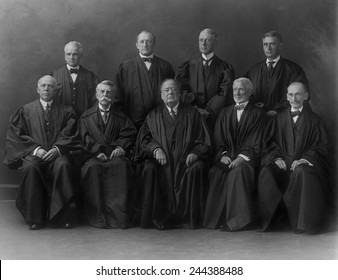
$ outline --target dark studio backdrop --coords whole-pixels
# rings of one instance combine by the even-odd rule
[[[327,126],[331,142],[331,162],[335,164],[337,156],[337,147],[336,143],[337,127],[337,0],[331,0],[0,0],[0,157],[2,162],[6,130],[9,117],[20,106],[37,98],[36,83],[38,78],[63,65],[64,61],[63,47],[68,41],[75,40],[81,42],[84,48],[83,64],[95,72],[101,79],[113,79],[120,62],[136,54],[135,37],[141,30],[149,30],[157,36],[156,54],[171,62],[175,70],[181,62],[198,54],[198,37],[200,30],[209,27],[215,29],[219,36],[219,40],[216,53],[235,67],[236,77],[242,76],[248,68],[263,58],[261,35],[268,30],[279,30],[284,38],[283,56],[294,61],[303,67],[310,82],[312,103],[312,109],[323,118]],[[0,169],[0,183],[18,183],[17,172],[8,170],[1,164]]]

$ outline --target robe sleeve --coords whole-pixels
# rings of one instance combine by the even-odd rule
[[[131,151],[135,143],[136,135],[137,131],[134,125],[130,119],[126,117],[126,118],[123,119],[123,124],[121,128],[119,133],[119,137],[111,143],[112,149],[116,148],[118,146],[124,149],[127,153]]]
[[[148,124],[147,119],[146,120],[143,124],[138,134],[136,142],[136,153],[135,160],[138,161],[143,160],[149,158],[153,158],[153,151],[158,148],[159,148],[163,149],[160,144],[156,142],[153,138]]]
[[[71,150],[75,150],[82,149],[82,147],[80,143],[80,139],[78,134],[77,123],[77,116],[75,112],[71,107],[68,107],[64,110],[66,110],[66,119],[65,124],[58,135],[54,145],[58,147],[59,151],[63,154],[68,152]]]
[[[16,169],[20,167],[22,162],[21,159],[27,155],[31,154],[40,144],[35,142],[33,138],[29,136],[29,132],[25,118],[23,108],[19,108],[10,118],[6,138],[4,156],[4,163],[8,168]]]
[[[251,119],[250,123],[251,125],[246,136],[246,140],[243,144],[242,147],[238,153],[238,154],[242,154],[250,158],[250,160],[255,160],[259,158],[261,150],[261,145],[262,137],[263,133],[264,123],[263,113],[257,112],[251,116],[252,121]]]
[[[219,95],[224,96],[231,98],[232,98],[232,88],[233,82],[235,78],[235,72],[233,66],[229,64],[227,64],[223,67],[222,71],[223,75],[222,82],[221,82]]]
[[[262,167],[268,164],[273,162],[275,159],[280,158],[285,159],[285,156],[275,138],[277,126],[277,119],[275,115],[273,118],[268,124],[265,129],[262,142],[262,146],[261,163]]]
[[[326,158],[328,155],[328,137],[326,129],[323,121],[319,119],[319,123],[317,124],[315,138],[312,145],[311,146],[308,150],[304,152],[301,158],[305,159],[311,163],[315,165],[321,165],[325,166],[326,164]]]
[[[201,115],[195,109],[195,121],[194,123],[196,124],[195,131],[195,136],[194,145],[190,153],[194,153],[195,154],[201,159],[208,159],[211,153],[211,140],[208,127],[207,126],[205,121]]]
[[[95,156],[103,152],[104,154],[105,150],[105,146],[101,144],[96,142],[92,137],[87,126],[89,124],[88,123],[82,116],[79,120],[79,133],[82,144],[85,150],[85,151],[94,156]]]

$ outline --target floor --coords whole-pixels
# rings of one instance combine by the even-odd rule
[[[149,229],[132,228],[125,230],[116,230],[98,229],[83,225],[69,230],[47,228],[36,231],[30,231],[15,207],[14,199],[1,199],[0,204],[0,259],[4,260],[29,259],[54,260],[74,259],[83,260],[123,259],[127,260],[140,259],[148,260],[152,259],[165,260],[181,259],[185,260],[189,259],[202,260],[206,259],[263,260],[269,259],[284,260],[302,259],[307,260],[317,259],[322,260],[338,259],[338,232],[335,225],[328,232],[316,235],[293,234],[288,228],[281,231],[264,233],[253,231],[244,231],[235,233],[204,229],[196,230],[180,229],[164,231]]]

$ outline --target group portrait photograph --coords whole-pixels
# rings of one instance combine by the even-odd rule
[[[337,0],[34,0],[0,0],[0,260],[127,260],[204,260],[338,260],[337,209],[338,105],[337,74]],[[245,267],[232,268],[232,275],[245,273]]]

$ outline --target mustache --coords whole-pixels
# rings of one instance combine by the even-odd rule
[[[109,102],[113,101],[112,100],[111,98],[106,97],[103,97],[99,98],[99,101],[101,101],[105,100]]]

